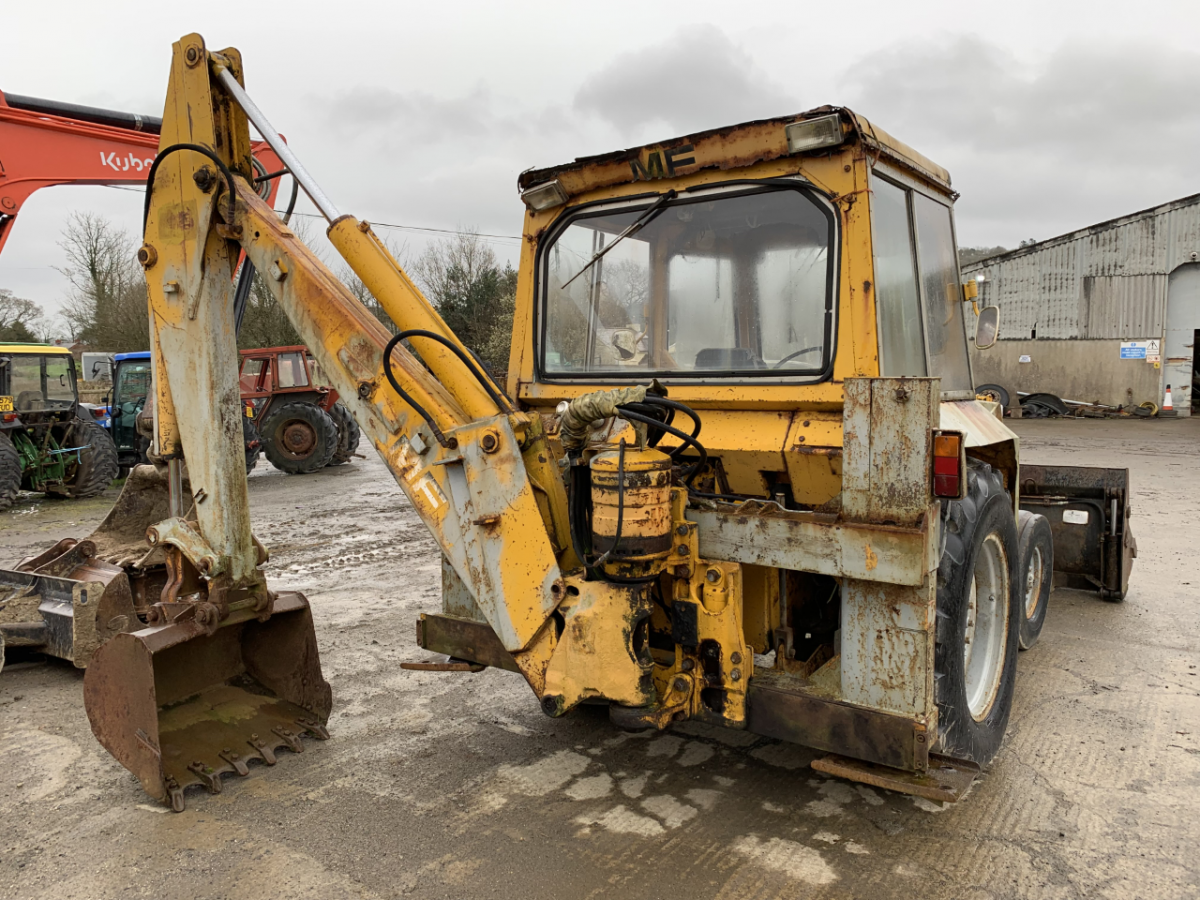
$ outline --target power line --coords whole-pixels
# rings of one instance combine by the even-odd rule
[[[509,235],[463,231],[459,230],[420,226],[405,225],[372,221],[370,226],[381,228],[449,235],[468,235],[490,241],[521,241],[522,237],[518,235]],[[119,185],[104,185],[114,189],[144,193],[144,189]],[[324,220],[322,215],[294,211],[292,215]]]
[[[464,231],[420,226],[402,225],[371,221],[371,227],[377,227],[455,235],[469,235],[485,239],[505,240],[518,241],[522,240],[521,236],[513,235],[506,235]],[[318,214],[296,212],[292,214],[312,218],[323,219],[324,217]]]

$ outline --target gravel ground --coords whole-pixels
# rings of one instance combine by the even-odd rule
[[[0,898],[173,898],[488,897],[893,898],[1178,898],[1200,896],[1200,590],[1191,533],[1200,517],[1200,420],[1176,421],[1015,421],[1027,461],[1131,467],[1139,552],[1127,602],[1113,605],[1068,589],[1055,592],[1039,645],[1020,656],[1017,696],[1007,742],[965,801],[949,807],[827,778],[808,768],[813,752],[741,733],[688,726],[660,735],[636,737],[616,733],[601,710],[586,708],[562,720],[546,719],[518,676],[491,670],[473,676],[401,671],[398,662],[423,655],[413,642],[414,618],[439,606],[437,548],[375,457],[308,477],[288,477],[263,462],[249,480],[256,532],[272,551],[272,585],[304,591],[312,601],[324,671],[334,690],[333,738],[244,779],[227,778],[221,796],[191,793],[185,814],[166,813],[93,741],[82,706],[80,672],[54,661],[11,662],[0,680]],[[0,561],[10,562],[66,536],[89,534],[116,495],[89,501],[55,502],[28,495],[0,518]]]

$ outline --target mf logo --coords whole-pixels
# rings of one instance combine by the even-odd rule
[[[106,166],[117,172],[127,172],[132,169],[140,173],[152,165],[154,157],[140,158],[136,157],[130,152],[123,158],[118,156],[116,151],[106,153],[100,151],[102,165]]]
[[[640,159],[630,160],[634,180],[648,181],[676,175],[680,169],[696,164],[693,145],[688,144],[669,149],[648,151],[644,162]]]

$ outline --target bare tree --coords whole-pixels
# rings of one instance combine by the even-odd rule
[[[238,337],[239,349],[245,349],[297,345],[303,343],[294,327],[269,290],[260,272],[255,274]]]
[[[146,287],[143,273],[135,258],[137,241],[132,235],[101,216],[91,213],[73,213],[67,222],[60,245],[65,254],[65,266],[60,270],[69,280],[71,288],[62,313],[76,337],[93,347],[114,352],[148,350],[150,346]]]
[[[515,305],[517,274],[509,265],[501,268],[494,252],[473,230],[465,229],[453,237],[436,242],[425,250],[412,266],[412,273],[451,330],[480,358],[494,375],[501,378],[507,371]]]
[[[15,296],[11,290],[0,289],[0,341],[19,342],[34,342],[45,336],[40,333],[46,327],[42,308],[33,301]]]
[[[284,311],[277,303],[266,284],[261,273],[256,273],[251,289],[238,337],[239,348],[243,349],[298,345],[304,343]],[[293,219],[288,225],[304,244],[311,247],[313,242],[313,232],[309,221]]]
[[[960,267],[964,267],[978,261],[1008,252],[1007,248],[1000,246],[994,246],[992,247],[960,247],[958,251]],[[1022,242],[1023,247],[1026,242]]]

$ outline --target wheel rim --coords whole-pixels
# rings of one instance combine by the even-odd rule
[[[1041,591],[1044,575],[1044,561],[1041,549],[1035,546],[1032,550],[1028,568],[1026,573],[1024,606],[1026,619],[1032,618],[1037,608],[1041,598]]]
[[[964,644],[964,670],[967,704],[974,721],[981,721],[988,715],[997,697],[1002,680],[1008,637],[1009,607],[1009,583],[1007,554],[999,535],[993,532],[985,538],[978,554],[970,588]]]
[[[293,460],[303,460],[311,455],[317,443],[317,436],[315,430],[307,423],[301,420],[292,420],[283,424],[278,433],[279,437],[278,446],[284,456]]]

